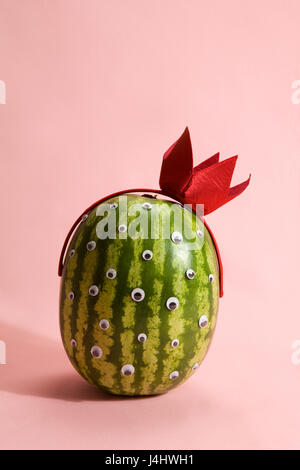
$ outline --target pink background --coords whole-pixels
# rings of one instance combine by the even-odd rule
[[[6,105],[0,105],[1,193],[1,288],[0,337],[7,345],[7,365],[0,365],[0,447],[7,449],[56,448],[161,449],[300,448],[300,366],[291,364],[292,342],[300,337],[299,294],[299,246],[300,106],[292,103],[292,82],[300,78],[300,4],[298,0],[254,0],[241,2],[237,0],[150,0],[0,0],[0,78],[7,86]],[[190,128],[196,164],[219,150],[223,158],[240,154],[233,183],[239,183],[252,173],[251,185],[241,197],[206,217],[220,245],[225,271],[224,296],[220,304],[218,327],[209,354],[198,372],[184,385],[164,396],[140,399],[115,398],[98,391],[84,382],[73,370],[62,349],[58,326],[58,299],[59,279],[56,272],[59,254],[66,232],[80,212],[100,197],[117,190],[142,185],[157,188],[162,154],[181,133],[187,124]]]

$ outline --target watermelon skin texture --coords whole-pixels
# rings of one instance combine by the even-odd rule
[[[97,216],[97,208],[93,209],[77,228],[69,245],[62,274],[60,294],[60,322],[61,334],[65,350],[75,369],[90,383],[113,394],[122,395],[152,395],[164,393],[187,380],[195,371],[201,363],[208,350],[216,324],[219,300],[219,267],[215,247],[208,231],[195,214],[168,201],[135,195],[127,195],[128,212],[138,204],[150,203],[152,207],[147,211],[148,229],[155,233],[155,238],[133,238],[117,232],[115,239],[98,239],[97,226],[102,217]],[[195,237],[196,249],[190,249],[191,242],[184,237],[180,243],[173,243],[172,237],[164,238],[162,234],[163,222],[168,219],[172,210],[185,215],[185,225],[201,230],[205,237]],[[106,204],[118,204],[117,208],[110,209],[109,214],[114,212],[117,219],[120,205],[120,197],[109,199]],[[138,302],[132,298],[132,291],[137,288],[143,290],[146,296]],[[174,296],[179,302],[178,308],[170,310],[167,305]],[[145,249],[154,253],[151,260],[142,259]],[[176,231],[176,217],[171,218],[170,234]],[[191,280],[187,276],[187,270],[194,270],[195,276]],[[109,270],[115,271],[115,278],[108,278]],[[159,214],[159,218],[150,219],[153,211]],[[128,227],[133,217],[128,216]]]

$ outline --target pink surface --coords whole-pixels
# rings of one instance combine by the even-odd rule
[[[1,284],[0,339],[6,343],[7,365],[0,365],[0,447],[4,449],[26,448],[156,448],[180,449],[249,448],[299,448],[300,420],[299,400],[300,366],[292,362],[292,343],[300,337],[299,295],[299,248],[300,104],[291,85],[300,78],[300,1],[176,1],[25,0],[0,0],[0,78],[6,85],[6,104],[0,104],[1,192]],[[243,181],[251,171],[253,176],[249,189],[240,197],[206,218],[220,245],[224,267],[224,296],[221,300],[218,325],[211,349],[199,371],[184,385],[164,396],[142,399],[111,398],[88,385],[73,370],[62,349],[58,326],[58,256],[67,231],[80,212],[100,197],[120,189],[138,186],[157,187],[162,155],[168,146],[177,139],[187,124],[190,128],[195,164],[220,150],[222,158],[240,154],[233,183]]]

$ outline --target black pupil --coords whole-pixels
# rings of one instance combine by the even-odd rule
[[[142,294],[138,292],[139,293],[135,293],[134,295],[135,299],[139,300],[140,299],[142,298]]]
[[[150,254],[148,252],[145,256],[146,259],[149,259],[150,258]]]
[[[111,272],[109,272],[108,275],[111,279],[113,277],[113,273]]]
[[[140,341],[142,341],[142,342],[146,339],[143,337],[144,336],[140,337]]]
[[[132,375],[131,374],[130,370],[125,370],[124,375],[128,376]]]
[[[169,305],[169,307],[172,311],[173,310],[176,308],[176,303],[175,302],[171,302]]]

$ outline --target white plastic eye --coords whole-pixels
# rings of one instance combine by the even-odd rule
[[[84,221],[88,218],[88,214],[85,214],[83,215],[81,220]]]
[[[101,348],[98,346],[93,346],[91,349],[91,355],[95,358],[99,358],[101,357],[103,353]]]
[[[71,342],[70,343],[73,348],[76,348],[77,347],[77,343],[75,339],[71,339]]]
[[[150,210],[152,207],[152,205],[150,203],[146,202],[144,204],[143,202],[142,208],[146,210]]]
[[[74,256],[75,254],[75,249],[72,249],[69,254],[69,256],[70,258]]]
[[[214,278],[213,274],[210,274],[208,278],[209,282],[213,282]]]
[[[123,233],[127,231],[127,226],[125,224],[121,224],[118,228],[118,231],[121,233]]]
[[[208,322],[208,317],[206,315],[202,315],[199,320],[199,324],[200,328],[203,328],[207,326]]]
[[[143,289],[139,288],[135,288],[131,293],[131,296],[134,301],[138,302],[142,301],[145,297],[145,293]]]
[[[179,372],[177,371],[173,371],[169,376],[170,379],[173,380],[177,379],[179,376]]]
[[[196,363],[192,366],[192,370],[194,370],[198,368],[200,366],[198,365],[200,364]]]
[[[96,242],[94,241],[89,241],[87,244],[87,250],[89,251],[93,251],[96,247]]]
[[[89,294],[92,296],[96,296],[98,294],[99,290],[97,286],[95,285],[91,285],[93,286],[90,286],[89,290]]]
[[[101,319],[99,323],[99,325],[102,330],[106,330],[108,329],[110,325],[109,326],[109,321],[105,319]]]
[[[118,205],[117,203],[113,203],[111,204],[110,205],[110,209],[115,209],[119,206]]]
[[[203,235],[204,237],[203,230],[202,232],[199,228],[196,233],[197,233],[198,238],[201,238],[199,239],[203,238]]]
[[[151,260],[153,256],[153,255],[152,251],[148,250],[145,250],[142,254],[142,258],[146,261]]]
[[[117,274],[115,270],[111,268],[106,272],[106,277],[109,279],[113,279],[115,278]]]
[[[124,365],[121,369],[121,373],[125,376],[129,376],[133,375],[133,374],[135,370],[134,366],[130,364],[128,364]]]
[[[173,232],[171,235],[171,241],[172,239],[173,243],[178,244],[182,242],[183,240],[182,234],[179,232]]]
[[[72,292],[69,292],[68,297],[70,300],[74,300],[75,295],[74,292],[70,291]]]
[[[179,340],[178,339],[174,339],[171,344],[173,348],[176,348],[179,344]]]
[[[194,279],[195,275],[195,273],[192,269],[188,269],[186,272],[186,277],[191,280],[192,279]]]
[[[179,304],[179,300],[175,297],[171,297],[167,300],[166,305],[169,310],[176,310],[178,308]]]
[[[138,341],[141,342],[145,342],[147,339],[147,335],[143,333],[142,333],[138,335]]]

